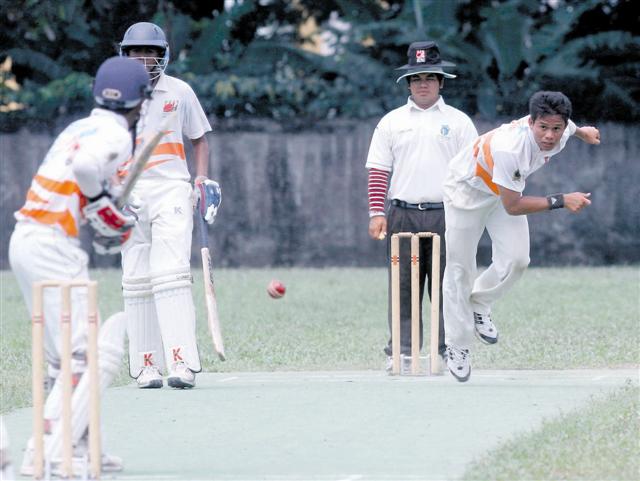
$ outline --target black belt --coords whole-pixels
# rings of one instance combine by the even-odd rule
[[[444,207],[443,202],[437,203],[430,203],[428,202],[416,204],[409,203],[396,199],[392,199],[392,205],[403,208],[411,209],[424,210],[434,210],[443,209]]]

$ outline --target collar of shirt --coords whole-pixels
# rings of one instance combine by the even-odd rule
[[[154,85],[154,90],[163,91],[165,92],[169,90],[168,81],[167,83],[166,77],[164,73],[162,73],[159,77],[157,82],[155,86]]]
[[[444,100],[442,96],[440,96],[437,102],[429,108],[425,109],[422,108],[417,105],[409,95],[407,102],[408,109],[414,109],[420,111],[425,112],[436,109],[443,110],[444,106],[446,105]]]
[[[91,112],[91,116],[111,117],[116,120],[117,123],[127,130],[129,130],[129,126],[127,121],[124,116],[112,111],[106,109],[98,108],[94,108]]]

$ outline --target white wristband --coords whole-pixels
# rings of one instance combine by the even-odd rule
[[[385,213],[382,211],[369,211],[369,217],[381,216],[385,216]]]

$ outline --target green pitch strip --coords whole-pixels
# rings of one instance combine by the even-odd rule
[[[638,370],[574,371],[474,371],[468,384],[457,383],[450,375],[435,377],[391,377],[382,372],[297,372],[200,374],[194,390],[140,390],[133,386],[109,389],[103,402],[103,417],[105,450],[124,458],[125,470],[114,478],[124,480],[171,480],[202,479],[213,480],[448,480],[461,476],[467,463],[518,433],[535,429],[541,421],[581,406],[592,396],[622,385],[628,379],[638,380]],[[23,448],[30,431],[31,410],[24,408],[5,417],[18,470]]]

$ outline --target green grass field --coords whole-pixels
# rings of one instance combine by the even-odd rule
[[[381,269],[329,269],[216,270],[217,292],[228,360],[221,363],[214,354],[206,325],[203,321],[198,328],[200,350],[205,371],[342,370],[383,369],[384,364],[383,348],[387,338],[386,313],[386,272]],[[500,331],[500,343],[489,348],[478,343],[472,354],[473,367],[479,369],[562,369],[640,367],[640,270],[634,266],[602,268],[532,268],[510,294],[495,307],[493,317]],[[551,420],[537,431],[505,444],[494,454],[488,455],[491,465],[479,461],[467,474],[467,479],[637,479],[640,469],[638,386],[634,384],[607,397],[595,400],[582,411]],[[27,312],[12,274],[2,271],[0,278],[2,292],[0,346],[2,361],[1,372],[2,413],[30,405],[30,327]],[[92,273],[100,283],[100,306],[104,317],[122,308],[118,271],[104,270]],[[287,285],[287,294],[283,299],[273,300],[266,295],[266,285],[271,278],[278,278]],[[200,271],[195,271],[194,297],[200,319],[205,319]],[[561,455],[562,463],[549,463],[549,453],[564,453],[568,446],[579,455]],[[124,367],[117,381],[120,385],[130,381]],[[622,446],[615,463],[610,459],[614,446]],[[548,465],[557,466],[554,471],[544,470]],[[578,446],[589,446],[589,452],[585,452]]]
[[[488,455],[468,466],[464,476],[464,480],[591,480],[634,481],[640,478],[640,449],[639,445],[640,425],[640,409],[638,384],[626,386],[608,396],[593,400],[586,408],[570,413],[564,413],[557,419],[546,421],[541,428],[534,432],[516,436]]]

